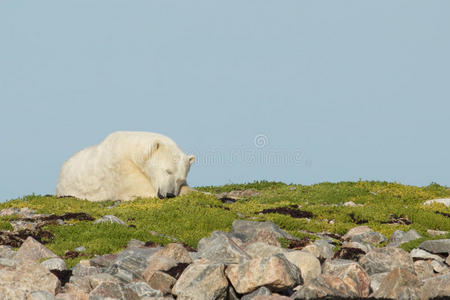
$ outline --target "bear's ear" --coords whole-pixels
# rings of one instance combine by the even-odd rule
[[[149,160],[152,155],[160,148],[160,143],[157,141],[150,145],[149,146],[148,151],[144,159],[145,161]]]
[[[192,165],[193,164],[195,160],[195,156],[193,155],[189,155],[188,157],[190,165]]]

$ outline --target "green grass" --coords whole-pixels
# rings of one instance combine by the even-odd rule
[[[40,213],[51,214],[62,214],[68,212],[85,212],[96,218],[109,214],[115,215],[133,227],[114,224],[103,224],[95,225],[87,221],[72,221],[70,225],[60,226],[47,226],[45,229],[53,233],[54,237],[46,246],[62,257],[65,251],[81,246],[86,247],[86,258],[98,254],[114,253],[123,249],[131,238],[165,244],[172,242],[170,236],[195,248],[200,239],[207,236],[214,230],[230,231],[234,219],[244,219],[261,221],[270,220],[285,230],[300,238],[305,236],[300,230],[315,232],[325,231],[334,233],[343,234],[353,227],[358,226],[355,222],[361,222],[389,237],[396,230],[416,229],[426,239],[431,237],[426,234],[427,229],[450,231],[450,218],[436,212],[450,214],[450,209],[442,205],[422,206],[425,200],[450,196],[450,189],[434,183],[426,187],[407,186],[396,183],[366,181],[331,183],[324,183],[307,186],[263,181],[246,184],[235,184],[216,187],[200,187],[199,190],[216,193],[238,190],[251,189],[259,191],[259,195],[242,199],[232,204],[224,204],[212,195],[197,193],[169,199],[141,199],[131,202],[124,202],[112,208],[113,202],[92,202],[70,198],[31,195],[0,204],[0,209],[11,207],[28,207]],[[259,214],[264,209],[292,205],[297,204],[302,210],[314,213],[312,220],[298,219],[278,214]],[[406,216],[413,222],[409,225],[386,224],[391,215]],[[0,221],[0,230],[12,230],[9,221],[17,217],[2,217]],[[348,201],[352,201],[363,206],[349,207],[340,205]],[[417,246],[417,241],[402,246],[406,249]],[[69,267],[82,258],[67,260]],[[151,230],[163,235],[151,235]]]

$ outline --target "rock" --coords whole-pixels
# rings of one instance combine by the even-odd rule
[[[337,259],[335,260],[328,260],[324,263],[323,268],[323,272],[325,276],[328,275],[339,278],[345,286],[347,284],[346,294],[357,297],[366,297],[369,295],[370,285],[370,280],[369,276],[366,272],[358,263],[348,260]]]
[[[161,291],[164,294],[170,294],[173,287],[177,281],[177,280],[168,274],[165,273],[160,271],[155,271],[146,281],[150,287],[154,288],[153,289]]]
[[[326,259],[331,258],[334,256],[334,246],[327,241],[325,240],[315,240],[313,244],[317,246],[319,250],[319,257],[324,258]]]
[[[46,291],[54,295],[57,290],[60,286],[60,282],[57,277],[38,263],[31,261],[24,261],[19,262],[13,266],[4,268],[0,268],[0,286],[5,288],[0,290],[4,290],[8,295],[8,289],[13,289],[23,291],[37,291],[39,290]],[[6,296],[0,299],[8,299]]]
[[[347,240],[348,241],[352,239],[355,236],[370,232],[373,230],[366,226],[359,226],[351,229],[342,237],[343,240]]]
[[[128,248],[123,251],[119,253],[117,260],[106,270],[106,272],[118,278],[123,282],[127,283],[136,280],[142,280],[144,271],[147,268],[148,262],[153,255],[162,248]]]
[[[443,262],[444,260],[443,258],[437,255],[432,254],[424,250],[416,248],[411,251],[410,254],[413,259],[431,259]]]
[[[429,278],[434,276],[433,268],[429,262],[427,261],[421,260],[417,260],[419,261],[415,261],[414,264],[415,272],[419,279],[424,279]]]
[[[448,233],[448,231],[433,230],[429,229],[428,228],[427,233],[433,236],[440,236],[447,235]]]
[[[232,286],[230,285],[228,288],[228,290],[226,300],[239,300],[241,299],[236,292]]]
[[[151,287],[146,283],[142,282],[134,282],[126,285],[125,287],[133,291],[140,297],[162,297],[163,295],[161,291],[157,290],[156,290]]]
[[[341,205],[351,207],[355,207],[358,205],[356,204],[352,201],[348,201],[344,203]]]
[[[204,238],[199,241],[198,246],[198,257],[210,260],[214,262],[229,264],[238,263],[246,261],[250,259],[250,257],[232,238],[228,233],[218,231],[214,231],[209,238]]]
[[[422,242],[418,247],[432,253],[450,253],[450,239],[441,239],[439,240],[429,240]]]
[[[250,244],[245,247],[245,252],[253,258],[261,257],[265,257],[272,256],[278,254],[284,254],[288,252],[288,250],[283,248],[274,246],[261,242],[256,242],[251,244]]]
[[[319,260],[313,255],[307,252],[301,251],[293,251],[284,254],[289,261],[300,269],[302,278],[306,282],[314,278],[318,277],[321,273],[321,265]]]
[[[100,274],[95,274],[87,276],[90,288],[93,289],[99,285],[104,282],[119,283],[120,283],[119,279],[107,273],[98,273]]]
[[[67,283],[64,287],[63,289],[64,293],[61,293],[57,294],[55,298],[58,300],[60,299],[63,300],[89,300],[89,293],[86,292],[81,289],[77,286],[70,283]]]
[[[257,231],[253,237],[249,241],[248,239],[247,244],[259,242],[262,242],[272,246],[281,247],[281,244],[278,239],[276,234],[273,231],[262,229],[258,231]]]
[[[107,282],[103,282],[90,292],[89,297],[90,300],[113,300],[117,299],[124,300],[139,300],[140,298],[137,293],[128,287],[123,284],[119,283]]]
[[[406,269],[411,272],[414,272],[414,266],[413,261],[408,252],[396,247],[386,247],[382,248],[376,248],[360,258],[359,262],[369,275],[372,275],[378,273],[389,272],[393,270],[397,267],[401,267]]]
[[[369,252],[374,249],[370,244],[364,244],[356,242],[344,242],[339,250],[334,256],[334,258],[346,259],[351,260],[358,261],[361,257]]]
[[[76,289],[83,292],[84,293],[89,293],[92,289],[91,282],[89,277],[92,276],[92,275],[88,276],[84,276],[82,277],[76,276],[71,276],[69,280],[69,283],[66,283],[65,287],[66,289],[69,285],[70,286],[76,287]],[[94,274],[97,275],[99,274]]]
[[[389,272],[386,272],[382,273],[377,273],[370,276],[370,286],[373,292],[377,291],[379,288],[385,276],[389,274]]]
[[[317,245],[311,244],[312,245],[308,245],[303,248],[302,247],[302,251],[308,252],[309,253],[313,255],[317,258],[318,258],[322,255],[321,254],[319,247]]]
[[[418,239],[422,237],[418,232],[412,229],[406,233],[400,230],[395,231],[393,235],[391,237],[391,242],[388,246],[397,246],[410,241]]]
[[[291,300],[291,298],[285,296],[279,295],[275,295],[275,294],[273,295],[259,295],[253,298],[255,300]]]
[[[278,254],[270,257],[256,258],[240,264],[230,265],[226,270],[226,275],[237,292],[243,294],[249,293],[262,286],[266,286],[273,291],[277,291],[293,287],[302,282],[300,271],[297,267],[289,262],[285,256],[281,254]]]
[[[167,271],[171,269],[172,268],[177,266],[177,262],[173,259],[168,257],[162,256],[152,256],[147,266],[143,273],[143,277],[145,281],[148,281],[155,271]]]
[[[446,265],[443,262],[435,260],[432,260],[430,263],[430,264],[435,272],[438,273],[443,273],[447,271],[448,269]]]
[[[442,275],[437,276],[426,279],[423,281],[422,292],[422,299],[430,299],[440,297],[448,297],[450,294],[450,272]]]
[[[90,264],[95,267],[106,268],[110,267],[117,259],[118,257],[118,255],[114,254],[107,254],[105,255],[99,256],[93,257],[95,258],[90,259]]]
[[[10,221],[11,226],[12,224],[13,230],[13,231],[17,232],[23,230],[35,231],[38,227],[38,223],[36,222],[25,221],[21,220],[16,220],[18,221]]]
[[[82,246],[75,248],[74,251],[81,252],[85,252],[86,250],[87,249],[83,246]]]
[[[450,267],[450,253],[447,257],[446,261],[445,261],[447,265],[449,265]]]
[[[428,200],[424,202],[424,205],[430,205],[436,203],[443,204],[448,207],[450,207],[450,198],[443,198],[441,199],[436,199]]]
[[[0,245],[0,258],[4,258],[9,259],[14,258],[15,254],[16,256],[16,251],[13,250],[12,247],[3,245]]]
[[[5,266],[12,267],[16,266],[17,262],[16,260],[12,259],[4,258],[0,258],[0,268]]]
[[[54,295],[46,291],[38,290],[40,291],[33,291],[28,294],[26,299],[29,300],[53,300],[55,299]]]
[[[138,240],[134,239],[130,239],[130,240],[127,245],[127,248],[132,248],[145,247],[145,242]]]
[[[268,296],[272,295],[271,291],[267,288],[263,286],[257,289],[251,293],[245,295],[239,300],[255,300],[253,299],[257,296],[264,296],[262,295]]]
[[[72,272],[73,276],[81,277],[90,276],[88,275],[98,274],[100,271],[95,267],[91,266],[87,266],[81,263],[79,263],[72,268]]]
[[[225,265],[217,263],[210,264],[200,263],[193,263],[187,267],[172,289],[172,294],[176,295],[178,300],[199,299],[197,300],[216,299],[225,299],[228,287],[228,282],[224,274]]]
[[[16,300],[25,300],[27,295],[26,291],[17,289],[9,286],[7,285],[0,285],[0,299]]]
[[[49,270],[60,270],[58,271],[66,270],[66,265],[64,260],[60,258],[52,258],[42,262],[41,265],[45,268]]]
[[[18,250],[15,256],[15,259],[20,260],[32,260],[38,262],[44,258],[53,258],[57,257],[57,255],[40,243],[33,238],[29,236]]]
[[[181,263],[185,263],[189,264],[192,263],[192,260],[189,254],[189,253],[183,245],[178,243],[170,243],[162,249],[155,253],[155,256],[162,256],[174,259],[176,262]]]
[[[388,240],[387,239],[386,237],[380,233],[375,231],[372,231],[368,232],[353,236],[350,241],[364,243],[369,243],[374,245],[382,243]]]
[[[109,222],[110,223],[114,223],[124,225],[128,226],[127,225],[127,223],[126,223],[117,217],[113,215],[106,215],[102,217],[94,222],[94,224],[105,223]]]
[[[254,240],[261,231],[266,232],[270,232],[277,238],[284,238],[297,240],[297,238],[289,234],[277,227],[274,223],[266,221],[267,222],[257,222],[241,220],[235,220],[232,224],[232,235],[240,239],[245,242],[250,242],[248,241]]]
[[[421,295],[420,287],[421,283],[415,274],[409,270],[399,267],[397,267],[383,278],[380,286],[373,295],[376,298],[403,299],[420,299]]]

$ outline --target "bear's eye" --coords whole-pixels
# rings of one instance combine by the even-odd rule
[[[170,175],[172,175],[174,173],[170,170],[166,170],[166,172]]]

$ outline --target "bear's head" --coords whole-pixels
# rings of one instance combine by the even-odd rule
[[[186,185],[186,178],[190,168],[195,159],[194,155],[187,155],[174,143],[166,143],[157,141],[153,144],[147,160],[144,167],[145,172],[149,178],[159,198],[169,198],[177,196],[179,194],[181,186]]]

